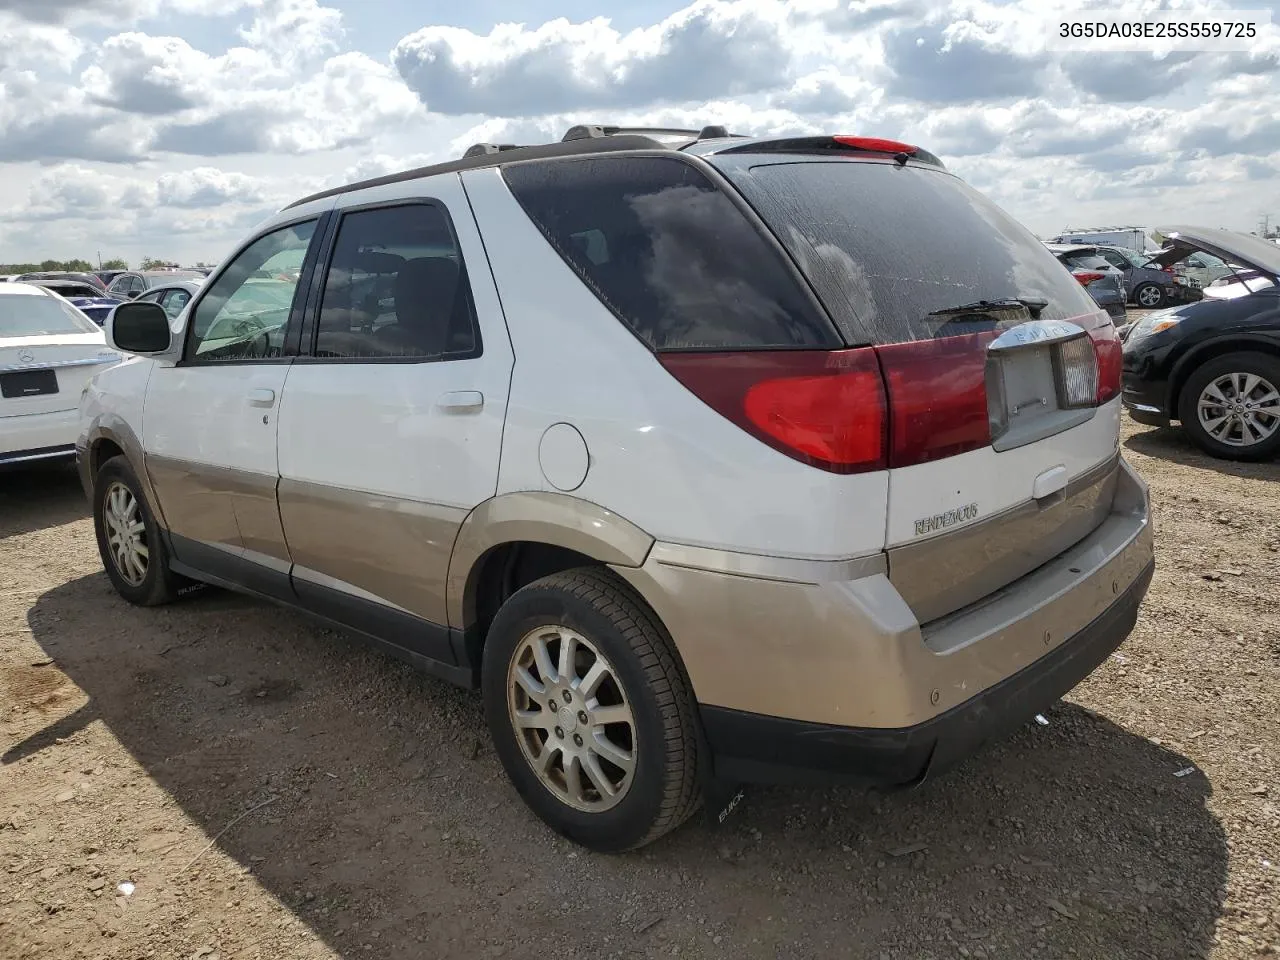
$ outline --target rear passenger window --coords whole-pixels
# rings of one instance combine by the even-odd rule
[[[558,253],[605,305],[654,350],[828,347],[839,344],[834,329],[785,265],[782,254],[755,229],[733,202],[692,164],[673,158],[604,157],[514,164],[503,169],[503,176],[519,203]]]
[[[480,341],[471,292],[464,265],[446,212],[436,204],[415,203],[347,213],[341,221],[326,278],[314,348],[315,356],[334,359],[459,359],[479,355]]]

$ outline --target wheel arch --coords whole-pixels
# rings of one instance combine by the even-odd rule
[[[560,493],[526,491],[500,495],[477,506],[460,526],[451,555],[446,586],[446,598],[449,626],[464,633],[469,651],[474,654],[482,644],[487,620],[494,613],[495,589],[500,603],[504,587],[574,567],[587,565],[638,567],[646,561],[655,539],[634,524],[598,504]]]
[[[1218,357],[1241,351],[1257,351],[1280,359],[1280,344],[1265,337],[1248,334],[1235,334],[1217,338],[1198,345],[1190,350],[1175,362],[1170,374],[1166,409],[1175,417],[1179,417],[1181,393],[1194,371],[1207,362]]]

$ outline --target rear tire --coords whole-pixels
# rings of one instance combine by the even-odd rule
[[[1134,302],[1143,309],[1157,309],[1165,305],[1166,296],[1164,290],[1155,283],[1147,283],[1139,286],[1134,292]]]
[[[696,706],[664,627],[631,588],[603,569],[581,568],[547,576],[518,590],[503,604],[492,623],[483,653],[482,686],[486,715],[497,753],[511,781],[530,808],[556,832],[596,852],[619,852],[649,844],[686,821],[700,805]]]
[[[176,599],[179,589],[190,582],[171,571],[163,537],[142,491],[141,485],[125,456],[115,456],[103,463],[95,477],[93,495],[94,523],[100,555],[108,577],[121,597],[134,605],[149,606],[164,604]]]
[[[1280,358],[1258,352],[1239,352],[1211,359],[1192,372],[1179,394],[1179,418],[1190,439],[1205,452],[1217,458],[1238,461],[1259,461],[1273,458],[1280,449]]]

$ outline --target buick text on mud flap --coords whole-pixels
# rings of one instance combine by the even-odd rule
[[[915,535],[919,536],[945,529],[954,525],[974,519],[978,516],[979,510],[977,503],[971,503],[928,517],[917,519],[914,524]]]

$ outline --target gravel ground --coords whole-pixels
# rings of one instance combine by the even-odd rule
[[[478,698],[425,677],[287,611],[212,590],[167,608],[137,611],[116,598],[101,571],[75,477],[59,469],[0,478],[0,958],[205,958],[694,957],[1013,958],[1241,958],[1280,954],[1280,617],[1274,597],[1280,562],[1280,465],[1236,466],[1199,457],[1178,433],[1126,426],[1126,452],[1153,487],[1160,566],[1136,630],[1117,655],[1037,724],[921,789],[884,795],[851,789],[756,789],[724,827],[695,822],[638,855],[592,856],[551,835],[520,804],[487,744]]]

